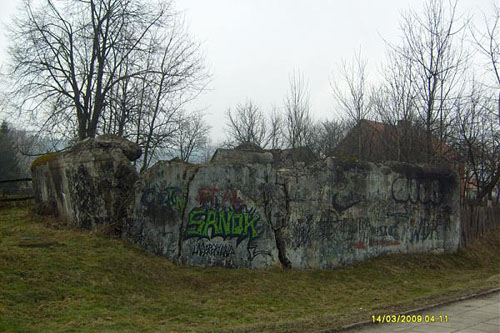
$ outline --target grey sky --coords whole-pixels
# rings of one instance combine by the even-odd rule
[[[313,0],[176,0],[176,9],[183,11],[191,35],[201,42],[206,59],[206,63],[212,74],[212,80],[208,90],[189,106],[193,109],[205,109],[208,114],[206,118],[212,128],[212,136],[216,142],[224,137],[224,114],[227,109],[248,98],[255,102],[264,111],[270,110],[273,105],[280,107],[288,88],[288,76],[294,70],[300,70],[309,84],[311,107],[315,119],[333,118],[334,105],[329,86],[329,78],[342,58],[349,59],[359,48],[368,62],[370,75],[369,79],[376,80],[377,72],[384,57],[385,50],[384,39],[395,42],[398,38],[400,13],[410,7],[421,8],[424,0]],[[482,12],[487,13],[492,7],[492,0],[459,0],[459,13],[473,15],[476,23],[482,24]],[[0,19],[5,24],[15,12],[19,0],[2,0]],[[0,41],[0,63],[5,62],[6,37],[2,35]]]

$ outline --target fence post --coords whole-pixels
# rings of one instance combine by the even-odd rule
[[[500,206],[487,207],[470,205],[461,205],[461,238],[460,245],[462,248],[470,245],[475,240],[487,233],[491,229],[500,227]]]

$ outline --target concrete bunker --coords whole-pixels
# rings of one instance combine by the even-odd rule
[[[138,147],[125,140],[108,136],[88,140],[34,167],[33,176],[38,203],[53,204],[59,213],[83,228],[97,228],[103,224],[111,224],[116,233],[149,251],[185,265],[263,268],[279,265],[296,268],[328,269],[388,253],[455,252],[459,245],[459,190],[456,175],[450,169],[419,165],[362,163],[334,159],[313,160],[307,151],[265,151],[253,149],[218,150],[209,164],[193,165],[176,160],[158,162],[139,176],[129,162],[138,156]]]

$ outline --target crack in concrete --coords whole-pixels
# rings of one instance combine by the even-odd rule
[[[281,228],[283,227],[284,223],[288,218],[289,214],[289,208],[288,195],[286,189],[286,184],[279,184],[278,181],[277,172],[275,178],[275,183],[270,185],[269,178],[269,174],[267,169],[264,177],[265,183],[262,191],[264,206],[264,212],[269,226],[273,233],[277,248],[278,252],[278,257],[283,268],[291,268],[291,263],[287,258],[285,252],[285,245],[284,238],[281,232]],[[285,218],[279,221],[279,225],[275,227],[273,224],[272,208],[271,205],[276,192],[275,190],[275,186],[284,186],[284,190],[286,203],[286,211]]]
[[[181,222],[179,227],[178,248],[178,254],[176,260],[177,263],[181,263],[182,252],[184,229],[184,223],[186,215],[190,191],[190,187],[193,180],[199,171],[200,167],[195,167],[195,170],[192,175],[187,181],[186,185],[186,193],[184,199],[184,205],[181,216]],[[187,176],[187,174],[190,169],[190,166],[184,170],[182,179],[185,183]]]
[[[289,220],[290,212],[290,199],[286,184],[286,180],[282,185],[278,181],[278,171],[276,171],[276,178],[275,176],[276,181],[275,185],[282,186],[283,188],[283,192],[285,196],[285,217],[279,221],[279,226],[274,227],[270,219],[271,228],[272,228],[276,242],[276,246],[278,251],[278,257],[283,268],[287,269],[291,268],[291,264],[290,260],[286,257],[286,244],[285,239],[282,232],[282,228],[287,224],[285,223]]]

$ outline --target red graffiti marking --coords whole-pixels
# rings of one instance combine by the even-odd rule
[[[200,187],[198,191],[198,197],[195,199],[201,204],[214,204],[229,203],[233,205],[238,205],[244,203],[238,196],[238,189],[220,189],[216,187]]]
[[[355,243],[353,247],[357,249],[366,249],[366,247],[364,243],[362,242],[359,242]]]
[[[232,190],[225,190],[224,192],[223,201],[232,203],[233,204],[241,204],[242,202],[242,201],[238,196],[238,190],[234,189]]]
[[[211,187],[200,187],[198,191],[198,197],[196,200],[201,204],[210,203],[215,201],[215,195],[218,191],[218,189],[214,187],[210,188]]]

